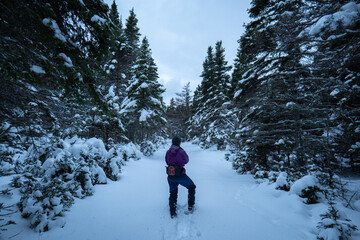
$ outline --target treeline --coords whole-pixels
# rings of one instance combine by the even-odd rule
[[[235,168],[240,172],[275,171],[299,172],[318,171],[327,173],[331,179],[335,172],[358,171],[360,166],[360,28],[359,1],[272,1],[252,1],[249,11],[251,22],[246,25],[246,31],[238,40],[239,46],[231,74],[231,68],[225,60],[221,41],[208,48],[206,59],[203,63],[202,82],[194,93],[191,116],[187,123],[187,133],[205,147],[216,145],[220,148],[230,149],[233,153],[232,158]]]
[[[53,135],[63,137],[76,135],[87,138],[94,137],[101,138],[107,144],[123,142],[131,142],[141,145],[144,152],[152,153],[152,143],[159,142],[165,135],[165,106],[161,95],[164,91],[163,87],[157,82],[158,78],[157,68],[152,55],[147,37],[141,37],[134,9],[131,10],[124,27],[118,12],[115,0],[110,8],[100,0],[36,1],[5,1],[0,2],[1,10],[0,79],[2,87],[0,99],[1,141],[13,146],[29,147],[32,143],[32,138]],[[15,131],[22,136],[21,141],[13,138]]]

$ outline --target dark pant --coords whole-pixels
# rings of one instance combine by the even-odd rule
[[[170,191],[169,204],[170,208],[170,212],[171,216],[176,214],[176,209],[178,193],[178,186],[179,184],[183,186],[188,189],[188,205],[189,209],[193,207],[195,203],[195,190],[196,186],[192,180],[185,174],[183,174],[180,176],[172,177],[168,176],[168,180]]]

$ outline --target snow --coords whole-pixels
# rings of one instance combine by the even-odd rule
[[[157,105],[161,105],[161,101],[160,100],[153,97],[150,97],[151,101],[155,104]]]
[[[284,139],[279,139],[278,141],[273,144],[276,145],[281,145],[285,144],[285,143]]]
[[[332,31],[336,30],[339,26],[346,27],[350,26],[359,18],[360,12],[360,4],[356,4],[355,2],[350,2],[341,7],[340,11],[337,12],[333,14],[322,16],[316,23],[310,27],[309,32],[310,35],[316,35],[320,33],[325,29],[329,30],[327,31]]]
[[[339,237],[341,236],[340,232],[337,229],[331,228],[330,228],[323,230],[319,235],[319,237],[321,237],[325,240],[337,240],[341,239]]]
[[[73,67],[72,61],[70,57],[69,57],[64,53],[59,53],[61,54],[57,55],[65,61],[64,65],[65,63],[65,66],[69,67]]]
[[[43,24],[49,27],[54,30],[54,37],[62,41],[62,42],[66,42],[66,39],[64,35],[59,28],[59,27],[55,20],[54,20],[50,18],[46,18],[42,20]]]
[[[241,89],[237,91],[236,91],[234,95],[234,99],[238,97],[242,92],[244,90]]]
[[[145,88],[145,89],[149,87],[150,86],[146,83],[142,83],[139,87],[140,88]]]
[[[179,186],[178,213],[178,218],[171,219],[169,215],[168,202],[168,186],[164,166],[164,155],[171,142],[169,142],[151,157],[143,158],[139,161],[128,161],[118,182],[108,181],[108,185],[96,185],[94,196],[83,199],[75,199],[75,203],[64,218],[59,218],[51,222],[51,230],[47,232],[37,233],[27,227],[29,222],[18,214],[17,225],[8,226],[8,231],[1,233],[4,239],[17,235],[11,239],[24,240],[45,239],[49,240],[66,239],[86,239],[91,240],[106,239],[110,240],[123,239],[145,240],[149,239],[180,240],[192,240],[197,239],[212,240],[227,239],[225,240],[248,239],[258,240],[301,239],[315,240],[318,231],[316,226],[320,219],[320,214],[326,211],[328,204],[321,203],[307,206],[299,196],[284,191],[276,190],[276,186],[286,183],[286,174],[281,172],[275,184],[265,181],[260,184],[255,181],[252,175],[240,175],[233,170],[231,163],[224,160],[224,152],[216,151],[215,148],[204,150],[197,146],[189,143],[181,144],[189,155],[190,161],[186,166],[187,173],[197,185],[196,194],[196,211],[191,215],[185,215],[187,199],[187,190]],[[341,211],[345,212],[355,225],[359,225],[360,219],[358,212],[343,208]],[[306,176],[296,184],[302,187],[317,183],[313,176]],[[59,212],[63,207],[57,198],[48,199],[54,206],[55,211]],[[95,139],[91,139],[88,143],[102,150],[102,144]],[[3,190],[5,182],[10,182],[10,177],[3,177],[0,186]],[[327,237],[337,234],[327,231],[322,233]],[[360,234],[355,232],[352,239],[358,239]],[[132,146],[123,145],[122,149]],[[20,197],[16,193],[14,197]],[[33,208],[39,207],[35,204]],[[4,197],[0,196],[2,201]]]
[[[302,190],[308,188],[306,187],[310,187],[319,186],[318,181],[316,177],[312,175],[307,175],[300,179],[295,182],[294,183],[291,187],[290,192],[291,193],[298,195],[300,195],[302,194]]]
[[[102,156],[106,157],[108,156],[108,152],[105,148],[105,146],[102,140],[96,138],[92,138],[85,140],[76,137],[69,139],[63,143],[64,147],[64,150],[69,152],[77,158],[79,158],[81,154],[82,153],[86,155],[90,152],[96,152],[100,154]]]
[[[108,93],[105,97],[106,98],[114,98],[116,95],[114,89],[115,91],[115,86],[113,85],[109,88]]]
[[[140,122],[144,122],[154,114],[154,112],[150,110],[143,109],[142,111],[141,109],[141,113],[139,119]]]
[[[123,112],[130,109],[134,108],[137,104],[137,101],[130,98],[126,97],[121,104],[121,108],[122,108],[121,112]]]
[[[100,17],[101,16],[95,15],[91,18],[91,21],[96,22],[103,24],[107,21],[105,19]]]
[[[36,65],[32,65],[30,68],[31,71],[38,74],[44,74],[46,73],[41,66]]]
[[[360,126],[355,129],[355,133],[360,133]]]
[[[287,178],[287,173],[283,172],[281,173],[280,173],[275,183],[275,186],[278,187],[282,187],[288,185]]]
[[[339,94],[340,91],[337,89],[335,89],[329,94],[334,97],[338,94]]]
[[[293,102],[288,102],[286,105],[286,107],[292,107],[293,106],[297,104]]]

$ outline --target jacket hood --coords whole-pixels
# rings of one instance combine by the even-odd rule
[[[170,153],[174,155],[176,155],[178,152],[180,148],[178,145],[172,145],[170,148]]]

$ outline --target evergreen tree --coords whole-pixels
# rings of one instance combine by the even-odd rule
[[[173,97],[170,101],[170,105],[167,107],[166,111],[167,127],[167,131],[170,138],[174,136],[177,136],[184,137],[180,135],[183,134],[183,122],[180,114],[178,110],[178,107],[176,103],[174,98]]]
[[[183,87],[182,93],[176,93],[177,97],[176,100],[172,99],[171,100],[169,108],[167,109],[168,129],[171,137],[176,135],[184,139],[189,139],[188,132],[188,121],[191,116],[191,108],[192,102],[190,86],[190,82]]]
[[[209,45],[207,52],[207,56],[204,62],[203,63],[203,70],[201,75],[199,76],[202,77],[201,88],[201,95],[207,98],[210,98],[210,93],[209,93],[211,88],[214,87],[214,57],[213,48],[210,46]],[[199,100],[203,103],[207,102],[206,101],[204,98],[203,100]]]
[[[165,115],[165,106],[161,94],[165,91],[157,81],[158,77],[157,68],[151,54],[148,41],[145,36],[142,41],[137,59],[135,73],[135,78],[131,81],[127,91],[128,96],[124,100],[122,105],[123,111],[127,120],[127,135],[130,140],[136,143],[142,144],[145,142],[150,141],[157,142],[159,137],[164,137],[164,127],[166,122]],[[151,154],[154,149],[148,153]]]
[[[124,56],[125,54],[124,61],[126,66],[126,70],[125,74],[126,76],[126,80],[128,81],[133,80],[131,79],[135,77],[135,66],[139,49],[140,43],[140,38],[139,27],[137,26],[138,20],[134,11],[134,9],[132,9],[131,11],[130,9],[130,14],[126,21],[126,26],[124,31],[125,33],[125,43]]]
[[[290,167],[302,167],[305,163],[305,147],[308,154],[312,154],[311,148],[319,145],[318,134],[312,130],[318,128],[317,122],[311,122],[314,118],[314,112],[309,106],[309,101],[313,101],[310,96],[311,87],[307,79],[308,69],[301,62],[302,55],[299,44],[302,40],[297,37],[306,26],[298,24],[302,16],[304,9],[300,1],[282,2],[270,4],[261,1],[254,2],[250,11],[255,20],[247,25],[246,33],[241,39],[241,55],[246,56],[250,64],[246,66],[247,72],[243,74],[244,78],[239,81],[236,93],[237,104],[243,117],[237,136],[241,136],[244,156],[240,162],[248,162],[244,165],[250,168],[265,169],[270,168],[279,170],[285,166]]]
[[[63,139],[76,135],[80,137],[102,137],[105,142],[110,138],[109,133],[120,126],[115,112],[119,110],[114,105],[108,103],[104,93],[110,90],[107,83],[108,78],[103,66],[109,62],[109,48],[112,44],[112,36],[114,26],[108,16],[109,7],[100,0],[79,1],[75,0],[65,1],[5,1],[0,2],[1,14],[0,34],[3,38],[0,45],[0,77],[4,90],[0,95],[1,142],[0,146],[1,166],[4,156],[10,156],[3,149],[14,149],[14,154],[24,153],[24,160],[14,163],[14,171],[19,175],[14,181],[14,186],[24,189],[18,206],[24,217],[29,216],[32,227],[37,231],[45,231],[61,222],[60,218],[73,202],[73,196],[82,197],[92,193],[92,185],[96,183],[106,183],[104,169],[112,179],[116,180],[121,160],[114,149],[108,156],[93,153],[95,148],[77,156],[73,156],[66,150],[62,153],[65,144]],[[121,142],[122,133],[114,141]]]
[[[231,84],[230,95],[231,99],[236,101],[237,96],[241,93],[242,89],[241,83],[242,85],[243,75],[245,74],[249,67],[249,61],[247,57],[243,54],[241,46],[241,42],[242,41],[238,40],[239,44],[236,57],[234,61],[234,69],[231,78]],[[235,92],[235,91],[239,91],[240,92]]]
[[[228,109],[230,105],[230,100],[229,96],[230,90],[230,77],[227,72],[232,68],[227,66],[227,62],[225,59],[225,51],[220,40],[216,44],[215,49],[215,53],[213,53],[213,48],[209,46],[207,56],[203,64],[203,71],[201,75],[203,79],[201,85],[201,93],[198,97],[198,101],[196,106],[195,113],[191,121],[191,133],[199,132],[201,142],[207,147],[216,143],[219,147],[223,147],[226,136],[226,130],[228,121],[227,118]]]
[[[111,54],[109,58],[109,62],[106,67],[111,79],[111,83],[116,85],[120,89],[124,92],[125,82],[125,74],[127,66],[125,63],[125,48],[126,42],[125,35],[121,19],[119,15],[115,1],[113,1],[109,14],[110,19],[113,24],[112,38],[109,53]]]
[[[332,176],[333,172],[344,167],[350,167],[354,170],[358,169],[360,165],[360,157],[356,139],[359,139],[359,124],[360,109],[359,90],[358,86],[360,77],[359,72],[359,43],[360,33],[358,28],[360,21],[360,14],[356,9],[358,5],[354,2],[350,1],[340,1],[335,3],[332,1],[321,1],[321,8],[317,10],[311,9],[308,14],[308,18],[312,20],[312,24],[310,28],[305,31],[309,38],[308,45],[318,50],[310,53],[314,60],[311,66],[313,81],[316,81],[320,87],[317,90],[325,117],[323,135],[323,160],[317,163]],[[317,2],[312,1],[308,1],[309,7]],[[319,20],[326,20],[324,23]]]
[[[229,93],[231,88],[230,79],[230,77],[228,73],[231,69],[233,67],[229,66],[228,67],[228,63],[225,59],[225,50],[222,46],[222,41],[218,41],[220,42],[217,42],[215,47],[214,66],[214,75],[215,85],[217,86],[215,91],[214,92],[218,100],[216,101],[218,104],[221,103],[221,105],[225,102],[231,101],[230,100]]]
[[[115,26],[120,27],[121,25],[120,17],[117,9],[117,5],[115,1],[116,0],[113,0],[113,2],[110,9],[109,16],[111,20],[114,24]]]
[[[246,26],[246,31],[240,40],[241,51],[237,61],[243,56],[246,64],[241,78],[233,79],[233,87],[237,83],[235,94],[235,103],[239,110],[239,127],[236,132],[235,147],[240,148],[235,165],[245,171],[263,169],[304,171],[311,163],[332,175],[334,170],[357,161],[358,157],[355,153],[356,145],[353,140],[356,135],[357,125],[353,123],[358,119],[358,106],[355,102],[357,91],[349,90],[353,83],[357,81],[358,70],[353,64],[357,58],[350,53],[357,45],[358,31],[353,30],[359,18],[354,17],[352,21],[344,21],[335,17],[356,8],[341,2],[324,1],[320,3],[316,1],[253,1],[249,11],[254,20]],[[343,137],[342,133],[346,128],[346,119],[350,120],[349,124],[352,134],[347,130],[349,137]],[[344,34],[346,27],[352,30]],[[338,157],[346,152],[346,156]],[[346,145],[347,140],[352,146]],[[350,104],[344,104],[347,100]]]

